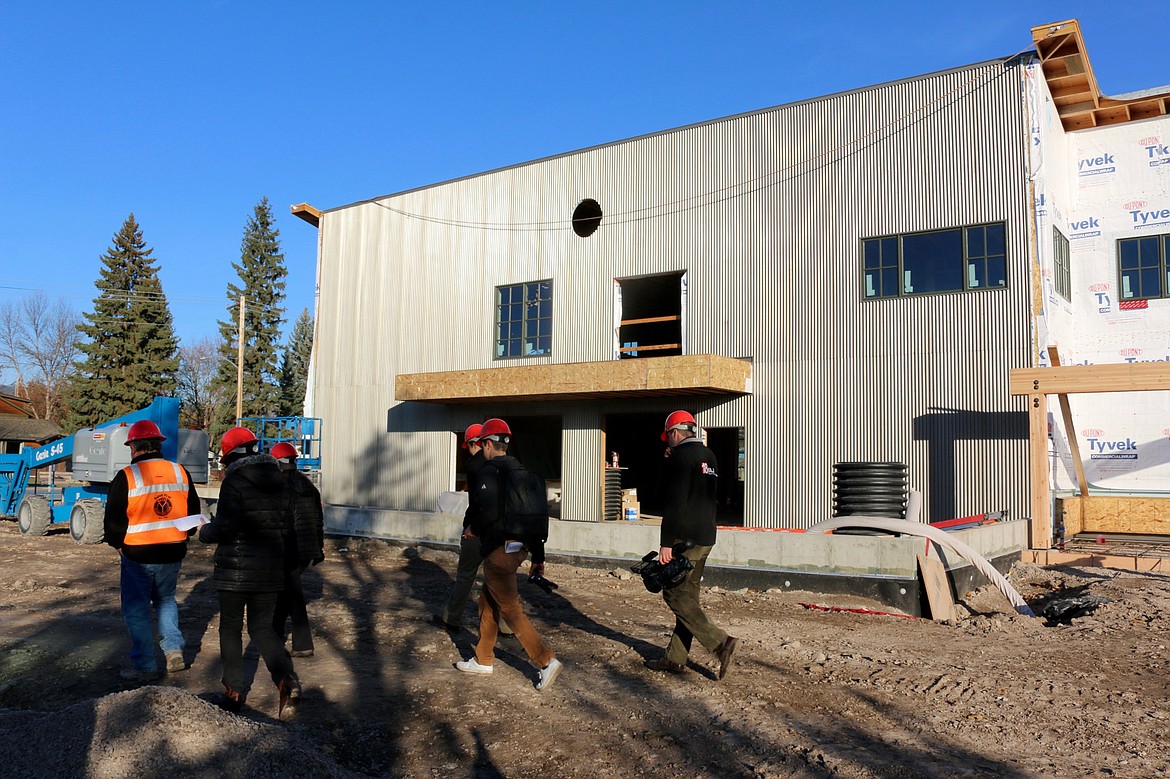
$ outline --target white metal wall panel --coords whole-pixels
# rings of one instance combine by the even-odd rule
[[[832,463],[844,460],[901,460],[908,464],[912,485],[927,492],[927,507],[958,513],[1027,507],[1026,439],[964,438],[1024,407],[1006,395],[1007,369],[1026,364],[1029,341],[1028,280],[1018,65],[996,62],[674,130],[327,211],[322,220],[320,339],[314,393],[331,445],[325,450],[326,501],[394,508],[432,508],[438,491],[449,488],[451,431],[460,428],[465,410],[393,402],[394,376],[405,373],[612,359],[613,278],[685,270],[688,284],[686,351],[752,359],[754,395],[746,398],[690,403],[670,399],[563,404],[564,518],[590,520],[600,517],[601,415],[619,410],[664,411],[691,404],[703,425],[745,428],[747,475],[745,514],[750,527],[804,527],[830,512]],[[878,301],[861,300],[860,242],[864,237],[1005,221],[1009,240],[1009,289]],[[546,278],[554,280],[553,354],[516,361],[492,360],[495,287]],[[599,231],[583,240],[568,229],[572,209],[586,196],[598,200],[605,214]]]

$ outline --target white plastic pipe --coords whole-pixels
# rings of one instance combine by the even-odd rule
[[[839,528],[853,527],[882,530],[927,538],[967,559],[999,589],[1020,615],[1035,616],[1033,611],[1009,582],[989,562],[970,546],[942,530],[928,524],[884,517],[846,516],[827,520],[814,524],[806,532],[828,533]]]

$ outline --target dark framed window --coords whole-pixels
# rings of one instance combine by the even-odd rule
[[[1053,227],[1054,255],[1054,280],[1055,292],[1071,302],[1070,244],[1068,240],[1057,227]]]
[[[545,280],[498,287],[496,293],[496,359],[546,355],[551,353],[552,327],[552,280]]]
[[[1118,240],[1119,287],[1121,300],[1146,299],[1170,297],[1170,268],[1167,261],[1170,254],[1170,235],[1159,235]]]
[[[1004,222],[959,228],[897,235],[863,240],[862,245],[864,284],[863,293],[865,298],[881,298],[1006,287],[1006,232]]]

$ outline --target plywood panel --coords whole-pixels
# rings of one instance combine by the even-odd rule
[[[1146,535],[1170,535],[1170,498],[1090,496],[1083,501],[1082,532],[1113,533],[1124,533]]]
[[[946,571],[941,561],[935,557],[927,557],[918,553],[917,558],[919,569],[928,599],[932,620],[939,622],[950,622],[954,620],[954,601]]]
[[[650,396],[682,394],[743,394],[751,391],[751,364],[746,361],[710,354],[561,364],[526,365],[470,370],[397,375],[395,385],[395,398],[400,401],[467,402],[603,398],[607,396]]]

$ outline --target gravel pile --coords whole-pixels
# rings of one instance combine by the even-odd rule
[[[108,778],[174,776],[214,779],[220,777],[259,779],[298,776],[338,778],[355,776],[309,744],[298,743],[295,731],[282,726],[260,723],[224,712],[211,703],[178,689],[152,686],[88,700],[51,714],[0,711],[0,755],[4,755],[1,774],[16,777],[79,777]]]

